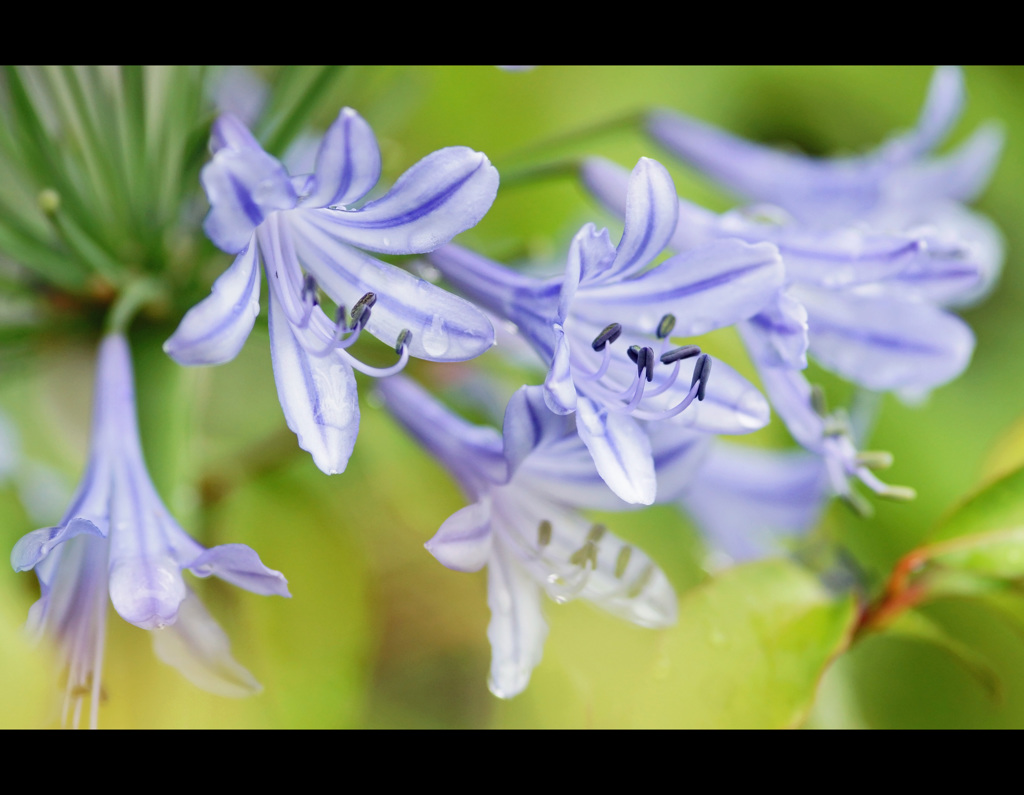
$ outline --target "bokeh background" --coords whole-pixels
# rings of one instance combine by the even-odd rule
[[[1024,636],[973,603],[947,600],[926,609],[930,617],[988,660],[1002,687],[986,689],[962,664],[935,647],[884,635],[863,639],[827,669],[810,709],[773,711],[771,688],[753,668],[746,683],[708,700],[715,686],[708,650],[740,663],[759,651],[693,628],[653,632],[623,623],[586,603],[548,604],[550,631],[545,656],[525,694],[506,702],[489,694],[485,573],[462,574],[442,568],[421,546],[465,500],[443,470],[409,441],[372,398],[372,380],[359,376],[363,410],[360,437],[346,473],[331,478],[320,473],[285,428],[272,377],[264,311],[239,359],[218,368],[185,370],[171,363],[159,349],[179,318],[138,323],[132,333],[146,455],[156,482],[173,513],[203,544],[245,542],[289,578],[293,599],[262,598],[210,580],[192,582],[232,638],[234,655],[265,685],[263,694],[239,701],[207,695],[153,657],[148,634],[110,615],[101,725],[108,727],[231,727],[416,728],[677,726],[1024,727]],[[529,177],[529,167],[597,153],[631,168],[640,156],[656,157],[670,169],[680,195],[721,212],[736,202],[645,138],[629,114],[659,106],[677,109],[748,137],[821,155],[862,152],[915,121],[933,71],[928,67],[822,68],[541,67],[518,72],[486,67],[350,67],[340,73],[323,106],[318,134],[344,104],[354,107],[371,123],[380,141],[387,181],[433,150],[458,143],[486,152],[505,178],[491,213],[457,241],[502,261],[559,267],[573,233],[587,220],[609,226],[614,241],[622,229],[567,176]],[[899,557],[922,541],[940,518],[987,479],[1024,459],[1024,271],[1019,252],[1024,251],[1024,68],[966,68],[968,104],[948,147],[993,117],[1005,124],[1006,149],[993,181],[976,206],[1001,226],[1008,247],[1002,280],[990,299],[962,314],[978,336],[974,360],[965,374],[915,407],[886,396],[870,446],[895,453],[890,482],[912,485],[920,495],[911,505],[878,503],[875,517],[861,520],[836,504],[795,555],[811,568],[839,570],[859,594],[874,595]],[[50,472],[39,478],[42,508],[59,520],[67,494],[81,475],[86,449],[95,340],[54,337],[30,356],[0,362],[0,406],[18,425],[22,451]],[[50,651],[26,641],[21,625],[39,590],[33,574],[0,573],[0,727],[54,726],[60,704]],[[702,589],[721,564],[689,523],[670,506],[604,518],[612,530],[644,547],[664,567],[690,610],[701,610]],[[470,365],[414,364],[409,371],[444,399],[482,422],[500,416],[500,404],[518,384],[543,380],[527,359],[511,369],[494,350]],[[35,525],[11,486],[0,487],[0,537],[6,550]],[[725,330],[700,343],[756,380],[733,333]],[[749,443],[789,447],[786,431],[776,420]],[[836,404],[850,392],[828,374],[811,369]],[[757,589],[735,595],[738,604],[757,597]],[[281,72],[262,68],[257,74],[272,82]]]

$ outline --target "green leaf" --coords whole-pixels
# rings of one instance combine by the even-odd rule
[[[993,481],[969,498],[941,523],[931,538],[932,542],[993,531],[1024,527],[1024,467]]]
[[[925,548],[933,550],[929,557],[931,561],[950,567],[988,576],[1006,579],[1016,579],[1024,577],[1024,525],[1007,530],[988,532]]]
[[[917,610],[906,610],[884,628],[886,633],[937,646],[947,652],[973,677],[979,682],[991,698],[999,701],[1002,696],[1002,683],[989,661],[971,647],[952,637],[938,624]]]
[[[678,626],[669,632],[666,654],[670,660],[670,675],[658,683],[652,680],[640,697],[645,724],[653,726],[681,726],[725,728],[794,726],[802,722],[812,704],[820,678],[832,659],[846,648],[857,614],[853,596],[837,600],[828,594],[812,574],[788,561],[774,560],[734,568],[682,597]]]

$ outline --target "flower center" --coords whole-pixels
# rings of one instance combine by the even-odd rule
[[[624,391],[603,382],[612,362],[612,345],[621,337],[622,327],[619,323],[608,324],[593,340],[590,347],[602,356],[595,370],[580,356],[573,361],[573,377],[590,396],[598,398],[608,411],[625,412],[645,420],[667,419],[676,416],[688,407],[694,400],[704,400],[712,360],[696,346],[692,345],[670,348],[669,336],[675,325],[675,317],[667,313],[661,319],[655,331],[655,337],[659,340],[660,352],[656,355],[653,347],[632,345],[625,352],[636,368],[636,375]],[[665,410],[653,410],[641,405],[645,398],[654,398],[673,388],[679,376],[682,360],[696,357],[689,390],[679,402]],[[668,374],[655,385],[648,387],[654,381],[656,372],[660,375],[665,372],[659,365],[669,368]]]

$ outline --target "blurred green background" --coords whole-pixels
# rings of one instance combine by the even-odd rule
[[[638,629],[583,603],[548,604],[550,632],[543,660],[525,694],[505,703],[489,695],[485,575],[445,570],[421,546],[465,502],[441,467],[409,442],[372,398],[372,381],[359,376],[363,410],[360,436],[346,474],[323,476],[285,428],[270,368],[265,313],[238,360],[216,369],[183,370],[159,350],[176,323],[139,325],[132,334],[147,460],[169,508],[202,544],[245,542],[288,577],[294,599],[260,598],[214,581],[192,582],[232,639],[234,655],[265,685],[262,695],[236,701],[205,694],[154,658],[147,635],[111,613],[100,725],[107,727],[586,727],[709,726],[1024,727],[1024,637],[972,603],[948,600],[925,611],[947,631],[986,657],[1003,685],[993,696],[955,660],[932,646],[879,635],[858,643],[828,669],[810,706],[822,666],[842,645],[839,615],[853,604],[828,595],[810,575],[784,562],[719,576],[720,587],[709,589],[705,547],[694,529],[669,506],[605,519],[612,530],[646,548],[671,577],[683,600],[680,627],[663,632]],[[435,148],[463,144],[487,153],[500,172],[573,155],[600,154],[631,168],[640,156],[653,156],[669,167],[681,196],[722,211],[735,202],[625,124],[602,130],[604,124],[657,105],[679,110],[752,138],[820,154],[860,152],[914,123],[931,76],[931,68],[821,68],[541,67],[518,73],[487,67],[349,67],[330,89],[317,134],[345,104],[367,118],[380,140],[388,182]],[[914,408],[887,397],[870,446],[895,453],[890,482],[912,485],[920,496],[910,505],[878,503],[876,517],[864,521],[833,505],[804,556],[835,548],[874,594],[900,556],[921,542],[941,516],[992,475],[1024,460],[1023,398],[1024,278],[1020,217],[1024,209],[1024,68],[966,68],[968,104],[951,140],[955,145],[985,119],[1002,119],[1007,135],[1006,152],[978,207],[1003,229],[1008,253],[1001,283],[988,301],[962,314],[978,336],[974,359],[966,374]],[[90,409],[93,351],[87,342],[51,340],[39,356],[6,365],[0,375],[0,406],[18,422],[25,452],[63,475],[69,489],[82,473]],[[616,241],[622,229],[568,177],[504,185],[489,215],[457,241],[502,261],[533,260],[558,266],[575,231],[588,220],[609,226]],[[20,627],[39,590],[33,574],[0,575],[0,727],[53,726],[60,703],[49,651],[26,642]],[[472,365],[414,365],[410,371],[454,405],[468,406],[467,393],[488,388],[471,373],[490,375],[494,394],[504,398],[523,380],[540,383],[541,372],[523,368],[508,376],[494,350]],[[770,621],[759,584],[771,579],[778,605],[813,605],[784,655],[762,643]],[[0,534],[6,549],[34,526],[9,487],[0,488]],[[720,332],[708,348],[753,377],[733,332]],[[788,436],[776,420],[751,442],[788,447]],[[837,404],[848,392],[826,373],[811,370]],[[64,503],[54,505],[50,522],[59,519]]]

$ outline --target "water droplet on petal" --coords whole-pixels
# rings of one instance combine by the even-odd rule
[[[449,335],[444,319],[439,315],[435,313],[429,325],[423,325],[420,338],[424,351],[430,356],[443,356],[449,349],[451,344]]]

